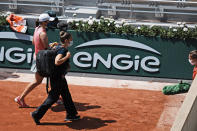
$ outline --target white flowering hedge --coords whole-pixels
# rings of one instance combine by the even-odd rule
[[[93,19],[91,16],[88,20],[84,19],[85,20],[81,20],[71,19],[67,21],[69,25],[69,28],[72,30],[87,32],[95,32],[114,33],[118,34],[137,35],[141,35],[149,37],[156,37],[158,36],[162,38],[176,39],[180,39],[184,40],[189,39],[197,39],[197,27],[193,28],[188,28],[186,24],[185,23],[177,22],[178,26],[176,27],[171,27],[151,26],[144,26],[146,25],[138,26],[131,25],[123,21],[118,23],[118,22],[112,19],[107,18],[103,18],[103,17],[99,20]]]
[[[118,22],[113,19],[106,18],[102,17],[101,18],[100,20],[96,20],[96,19],[90,16],[90,18],[88,19],[76,20],[78,19],[68,19],[69,29],[78,31],[89,32],[95,32],[114,33],[118,34],[137,35],[141,35],[149,37],[156,37],[158,36],[162,38],[179,39],[183,40],[190,39],[197,39],[197,27],[193,28],[188,28],[186,24],[185,23],[177,22],[178,27],[171,27],[151,26],[144,26],[146,25],[138,26],[130,25],[130,24],[125,22],[125,21]],[[7,14],[0,12],[0,26],[3,26],[8,24],[6,20]]]

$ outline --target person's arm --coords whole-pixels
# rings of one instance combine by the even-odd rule
[[[46,32],[41,32],[40,35],[40,39],[43,44],[45,49],[48,49],[49,47],[48,42],[48,38]]]
[[[197,72],[197,67],[195,66],[193,70],[192,80],[193,79],[194,80],[196,76]]]
[[[56,66],[60,65],[69,59],[71,56],[70,52],[67,52],[66,56],[64,58],[62,54],[58,54],[55,59],[55,65],[58,65]]]

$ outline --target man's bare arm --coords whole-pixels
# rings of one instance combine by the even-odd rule
[[[45,49],[49,48],[48,42],[48,38],[46,33],[45,32],[41,32],[43,33],[40,33],[40,39],[43,44]]]

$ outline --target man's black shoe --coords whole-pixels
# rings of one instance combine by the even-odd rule
[[[34,115],[32,111],[30,114],[32,118],[36,124],[36,125],[40,125],[40,121],[34,117]]]
[[[71,116],[69,115],[63,120],[67,121],[71,121],[78,120],[80,119],[80,116],[78,115]]]

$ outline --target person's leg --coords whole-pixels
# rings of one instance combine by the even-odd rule
[[[40,73],[36,72],[35,75],[35,80],[29,84],[27,86],[20,96],[16,97],[15,100],[21,107],[26,107],[27,106],[24,101],[24,99],[34,88],[40,84],[41,84],[41,83],[43,79],[43,77],[38,74]]]
[[[39,121],[44,115],[51,106],[58,100],[60,93],[60,92],[57,87],[59,86],[59,85],[58,81],[53,80],[49,82],[51,82],[51,91],[50,89],[47,99],[43,102],[44,103],[35,110],[37,111],[32,112],[32,117],[35,119],[33,120]]]
[[[59,97],[59,93],[54,89],[55,90],[52,89],[49,93],[49,94],[47,98],[43,103],[43,104],[36,109],[37,110],[32,113],[37,120],[40,120],[51,106],[57,101]]]
[[[40,84],[41,84],[41,83],[43,79],[43,77],[38,74],[40,73],[36,72],[35,75],[35,80],[27,86],[23,92],[20,96],[21,100],[23,100],[34,88]]]
[[[67,82],[65,78],[62,78],[60,92],[61,97],[62,95],[64,105],[67,113],[67,116],[76,116],[74,115],[78,114],[75,106],[70,93],[68,87]]]

